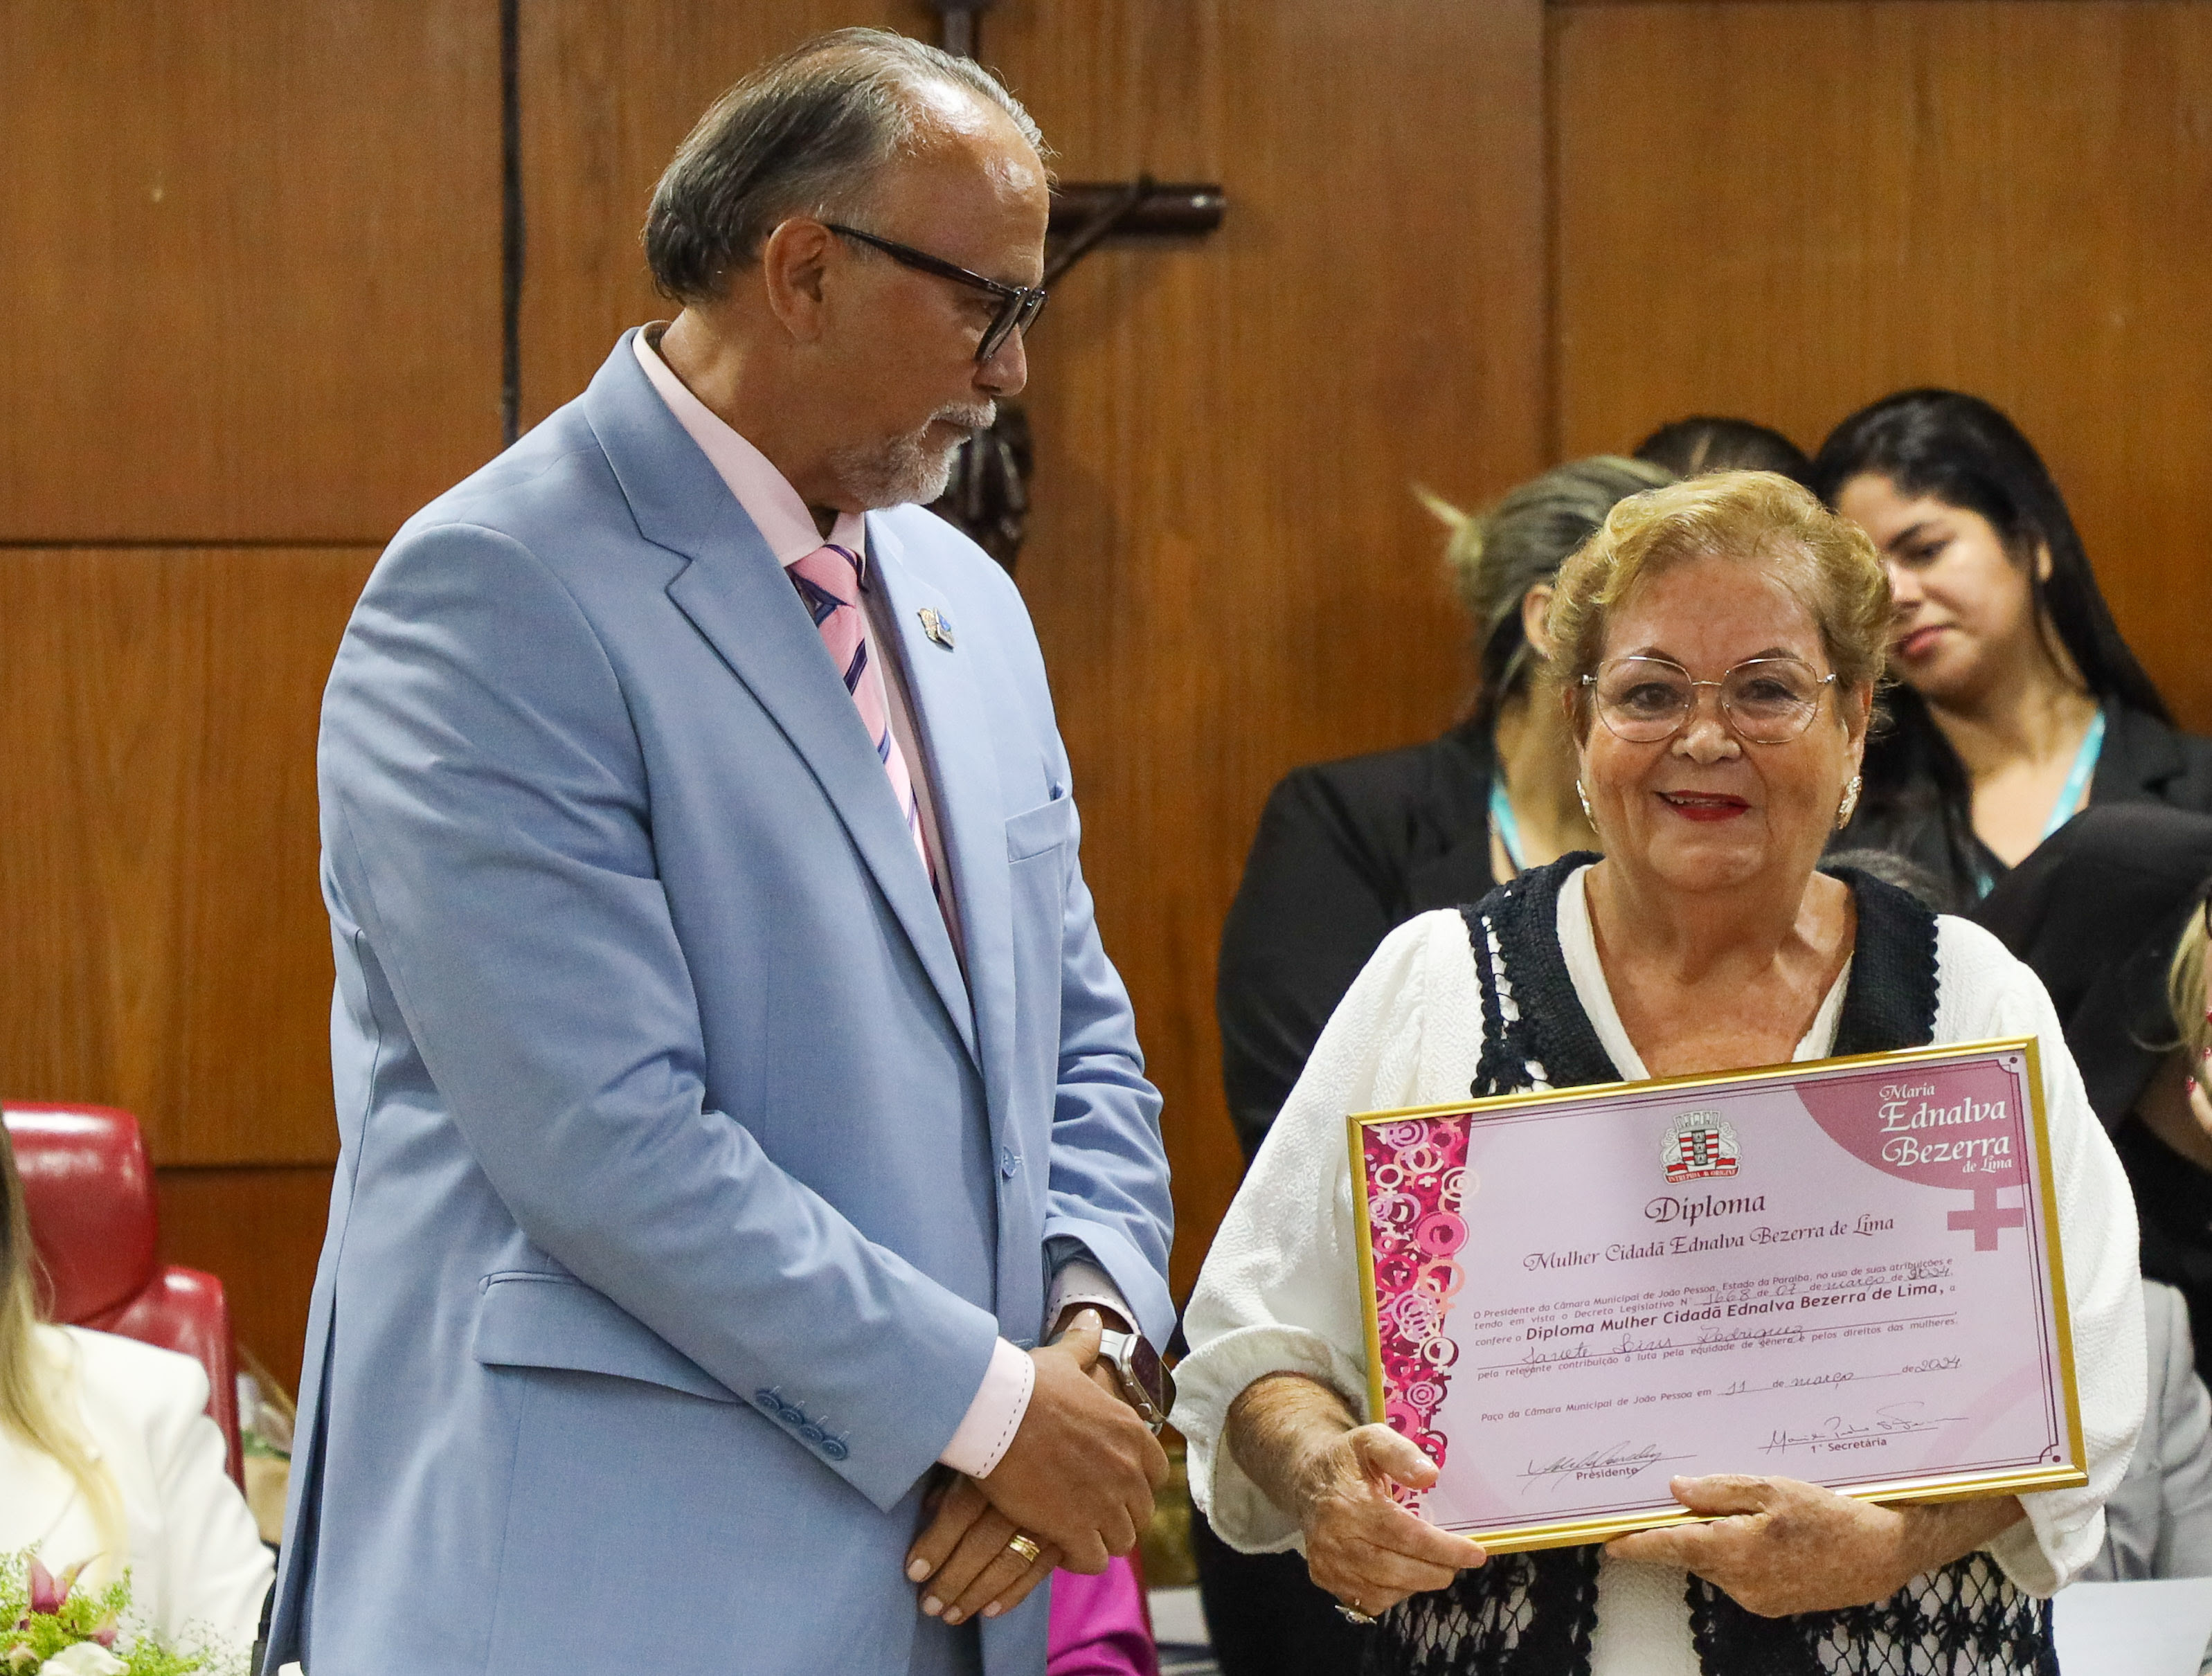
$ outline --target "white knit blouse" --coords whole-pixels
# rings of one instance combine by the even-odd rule
[[[1183,1321],[1192,1352],[1179,1364],[1174,1423],[1188,1440],[1192,1493],[1223,1539],[1245,1552],[1279,1552],[1303,1545],[1297,1524],[1266,1498],[1219,1443],[1229,1404],[1251,1382],[1271,1371],[1297,1371],[1329,1384],[1364,1418],[1367,1383],[1353,1206],[1343,1121],[1347,1114],[1464,1099],[1484,1047],[1483,1010],[1465,922],[1456,910],[1437,910],[1407,921],[1387,937],[1333,1015],[1218,1230]],[[2136,1226],[2130,1190],[2112,1148],[2089,1107],[2048,996],[2036,976],[1982,928],[1946,915],[1938,920],[1936,1044],[2034,1035],[2039,1038],[2090,1483],[2083,1488],[2023,1495],[2027,1517],[1988,1545],[1994,1559],[2021,1589],[2047,1597],[2097,1555],[2103,1539],[2102,1503],[2124,1473],[2142,1419],[2145,1382]],[[1603,1558],[1599,1576],[1592,1676],[1698,1676],[1680,1570]],[[1574,989],[1601,1042],[1626,1079],[1648,1074],[1621,1024],[1596,953],[1579,871],[1559,890],[1557,931]],[[1848,966],[1794,1057],[1821,1058],[1833,1041]]]

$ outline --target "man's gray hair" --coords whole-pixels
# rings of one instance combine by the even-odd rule
[[[1019,101],[976,63],[889,31],[854,27],[818,36],[760,68],[719,97],[684,142],[655,189],[642,237],[658,290],[672,301],[687,305],[721,295],[728,274],[757,260],[762,243],[781,222],[793,215],[847,213],[865,197],[882,168],[911,144],[926,121],[915,94],[931,82],[966,93],[1007,114],[1042,158],[1047,151],[1036,125]]]

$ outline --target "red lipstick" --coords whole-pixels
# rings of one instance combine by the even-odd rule
[[[1685,819],[1703,823],[1730,820],[1748,812],[1750,806],[1745,799],[1725,793],[1663,792],[1656,794],[1669,809]]]

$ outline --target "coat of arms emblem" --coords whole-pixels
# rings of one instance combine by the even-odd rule
[[[1666,1178],[1671,1183],[1708,1177],[1735,1175],[1738,1172],[1739,1157],[1737,1136],[1733,1126],[1716,1110],[1698,1110],[1680,1114],[1662,1140],[1661,1157]]]

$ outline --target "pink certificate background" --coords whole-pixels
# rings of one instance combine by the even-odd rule
[[[2028,1045],[2008,1042],[1937,1062],[1835,1061],[1718,1084],[1657,1084],[1498,1108],[1355,1119],[1372,1255],[1371,1342],[1382,1417],[1444,1469],[1433,1491],[1407,1498],[1445,1528],[1494,1532],[1565,1521],[1680,1513],[1665,1486],[1670,1474],[1723,1471],[1786,1474],[1848,1491],[1918,1479],[2047,1469],[2077,1458],[2055,1254],[2049,1248]],[[1866,1290],[1909,1267],[1911,1295],[1832,1305],[1806,1301]],[[1760,1296],[1743,1281],[1788,1278],[1756,1314],[1673,1321]],[[1903,1128],[1883,1101],[1904,1088],[1903,1121],[1920,1108],[1971,1119]],[[1664,1200],[1763,1207],[1655,1221]],[[1727,1124],[1734,1147],[1683,1150],[1676,1120],[1708,1140]],[[1716,1251],[1673,1250],[1675,1236],[1742,1239]],[[1663,1254],[1623,1255],[1658,1242]],[[1534,1263],[1579,1252],[1589,1260]]]

